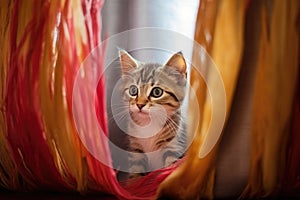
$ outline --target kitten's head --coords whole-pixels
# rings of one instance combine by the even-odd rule
[[[166,113],[167,117],[171,117],[180,107],[185,95],[186,85],[186,62],[181,52],[175,54],[169,59],[165,65],[154,63],[143,63],[136,60],[125,51],[120,49],[119,55],[122,71],[122,78],[123,82],[122,86],[123,98],[128,106],[129,104],[129,112],[133,120],[138,124],[142,126],[146,125],[151,121],[150,114],[152,118],[160,118],[162,114]]]

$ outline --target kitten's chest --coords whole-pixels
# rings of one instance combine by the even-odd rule
[[[154,170],[160,168],[164,165],[163,156],[163,148],[159,147],[157,144],[157,137],[151,137],[153,138],[143,139],[134,139],[136,140],[131,142],[137,142],[142,151],[144,152],[147,158],[147,163],[148,167],[150,170]]]
[[[132,147],[140,150],[143,152],[147,153],[160,150],[167,144],[166,140],[169,136],[171,133],[168,129],[167,127],[163,127],[160,131],[149,134],[149,130],[135,130],[131,130],[133,134],[134,137],[131,137],[130,142]],[[140,136],[144,136],[145,137],[140,137]],[[151,135],[150,136],[150,137],[147,136]],[[136,147],[135,145],[136,143]]]
[[[164,154],[165,150],[171,148],[169,147],[174,147],[175,142],[173,141],[177,141],[176,133],[177,129],[171,129],[166,126],[163,128],[156,134],[150,137],[143,138],[139,137],[130,137],[130,147],[132,151],[140,153],[141,152],[146,153],[143,155],[147,157],[147,164],[150,170],[151,169],[157,169],[165,165],[164,158]],[[140,132],[136,135],[146,135],[148,133],[144,132],[144,134]],[[132,135],[135,135],[135,134],[134,130],[128,130],[131,131]],[[146,131],[148,130],[144,130],[142,131]],[[171,138],[172,140],[169,139]]]
[[[136,139],[139,141],[137,141],[140,145],[142,148],[141,150],[146,153],[155,151],[159,150],[159,146],[157,144],[157,140],[158,136],[154,136],[154,137],[143,139]]]

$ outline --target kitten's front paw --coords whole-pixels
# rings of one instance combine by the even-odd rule
[[[143,166],[141,165],[133,165],[129,170],[128,178],[130,179],[135,178],[137,178],[143,176],[143,173],[141,172],[145,171]]]
[[[175,163],[178,159],[176,157],[172,156],[168,156],[165,160],[165,164],[164,167],[167,167]]]
[[[142,174],[138,173],[131,173],[128,175],[128,179],[132,179],[137,178],[142,176]]]

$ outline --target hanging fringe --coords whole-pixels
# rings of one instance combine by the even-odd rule
[[[6,131],[1,133],[1,157],[1,164],[7,174],[1,173],[1,180],[5,188],[32,189],[76,190],[82,192],[88,191],[88,182],[99,181],[95,174],[89,174],[89,167],[95,171],[99,170],[94,165],[88,166],[88,161],[91,156],[87,153],[78,137],[72,116],[72,94],[73,84],[76,73],[84,59],[99,43],[100,32],[99,25],[99,12],[104,1],[62,1],[53,2],[43,1],[34,1],[30,3],[22,1],[5,2],[0,8],[7,9],[7,12],[1,12],[1,18],[7,17],[5,27],[1,26],[1,32],[4,43],[2,52],[1,83],[1,130]],[[24,180],[24,185],[20,186],[14,180],[19,180],[18,171]],[[99,119],[105,124],[105,115],[101,106]],[[6,151],[14,158],[10,164]],[[5,149],[5,144],[8,144],[8,150]],[[101,85],[99,90],[103,90],[103,85]],[[104,187],[103,191],[110,191]],[[103,98],[101,93],[98,98]],[[17,172],[12,171],[17,168]]]
[[[14,190],[18,190],[22,183],[22,179],[19,178],[19,173],[13,160],[11,159],[10,154],[6,140],[5,136],[6,137],[8,133],[7,128],[7,119],[5,113],[6,113],[5,102],[5,97],[7,93],[6,83],[7,79],[7,74],[8,68],[7,63],[9,55],[9,50],[8,46],[10,37],[9,31],[10,23],[10,15],[13,6],[12,2],[0,1],[0,19],[2,23],[0,27],[0,33],[1,43],[2,50],[0,56],[0,156],[1,154],[0,161],[0,187],[6,188],[10,188]]]

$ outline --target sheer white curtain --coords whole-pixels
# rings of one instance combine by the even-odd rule
[[[194,38],[194,31],[197,13],[199,4],[199,0],[170,0],[166,1],[158,0],[106,0],[102,12],[102,17],[103,25],[102,38],[105,38],[105,36],[111,36],[117,33],[131,29],[135,28],[152,27],[157,27],[172,30],[183,34],[192,39]]]
[[[102,11],[103,27],[102,38],[109,37],[120,32],[137,28],[154,27],[176,32],[185,36],[193,40],[194,36],[194,31],[197,13],[199,4],[199,0],[170,0],[166,1],[158,0],[107,0]],[[156,36],[149,34],[130,33],[127,43],[120,47],[127,49],[132,49],[141,40],[147,39],[150,42],[156,42]],[[140,51],[131,53],[138,59],[143,60],[147,59],[158,62],[166,60],[169,55],[160,51],[144,52]],[[169,41],[173,41],[178,45],[181,41],[174,38],[167,38],[167,36],[161,35],[159,39],[164,39]],[[190,57],[192,52],[192,46],[189,51],[185,52],[186,56]],[[178,49],[179,52],[182,49]]]

